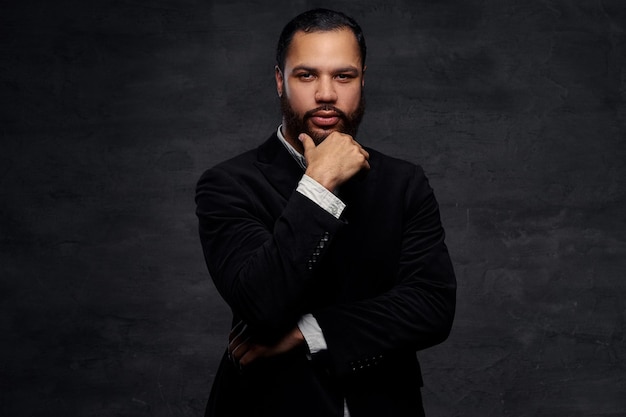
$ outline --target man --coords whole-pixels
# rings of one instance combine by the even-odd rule
[[[363,148],[355,138],[364,109],[363,93],[366,49],[362,31],[355,21],[339,12],[317,9],[299,15],[286,25],[278,42],[275,76],[283,114],[282,125],[261,146],[207,170],[199,180],[196,198],[201,240],[207,265],[216,287],[233,311],[233,324],[228,346],[216,376],[207,409],[207,416],[423,416],[421,397],[421,373],[415,352],[444,341],[450,332],[455,308],[455,277],[445,243],[436,200],[421,167]]]

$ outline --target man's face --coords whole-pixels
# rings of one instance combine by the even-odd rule
[[[278,92],[281,97],[281,106],[283,113],[283,129],[287,139],[294,143],[299,133],[308,133],[318,145],[332,132],[337,131],[355,136],[364,111],[364,103],[362,93],[364,82],[363,68],[358,43],[352,31],[347,29],[306,33],[301,31],[295,33],[286,55],[284,72],[276,68],[276,79]]]

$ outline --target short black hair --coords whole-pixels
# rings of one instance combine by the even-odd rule
[[[329,31],[347,28],[351,30],[355,36],[359,46],[362,64],[363,69],[365,67],[366,49],[365,39],[361,28],[355,20],[343,13],[327,9],[317,8],[305,12],[292,19],[283,29],[278,42],[276,54],[276,62],[281,71],[284,71],[285,62],[287,51],[296,32],[303,31],[307,33],[323,31]]]

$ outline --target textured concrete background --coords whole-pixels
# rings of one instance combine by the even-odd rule
[[[198,1],[62,0],[31,2],[3,2],[0,11],[0,327],[0,416],[200,416],[227,335],[228,313],[206,273],[197,236],[193,202],[195,181],[206,167],[259,143],[278,125],[279,115],[273,80],[273,48],[283,24],[294,15],[323,1]],[[393,1],[332,2],[332,6],[354,15],[363,27],[370,45],[366,89],[368,109],[359,137],[365,144],[424,165],[438,196],[459,283],[457,318],[449,341],[421,354],[425,376],[425,406],[429,416],[626,416],[626,163],[625,50],[626,4],[621,0],[487,0]]]

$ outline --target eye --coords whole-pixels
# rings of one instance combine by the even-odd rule
[[[298,73],[298,78],[304,81],[310,80],[314,77],[312,73],[308,72]]]
[[[340,81],[348,81],[354,78],[354,75],[346,73],[341,73],[336,75],[336,79],[337,79]]]

